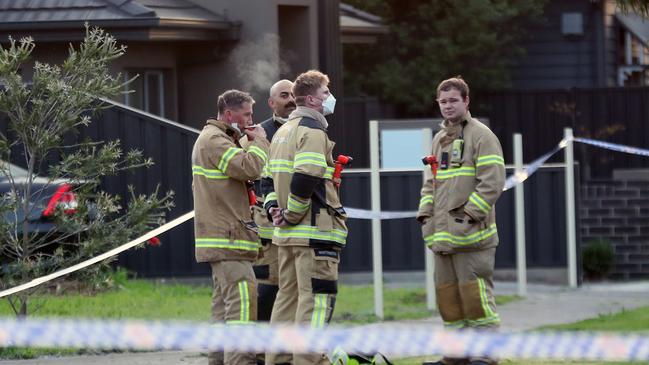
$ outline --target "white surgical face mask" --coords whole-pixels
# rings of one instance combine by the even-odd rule
[[[230,123],[231,127],[234,129],[240,134],[242,133],[237,123],[233,122],[234,123]]]
[[[324,100],[322,104],[323,108],[323,115],[329,115],[334,113],[334,111],[336,103],[336,99],[333,94],[329,94],[329,96]]]

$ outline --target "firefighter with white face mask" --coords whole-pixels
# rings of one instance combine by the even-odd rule
[[[426,244],[435,254],[435,283],[438,309],[446,327],[451,328],[493,329],[499,327],[500,319],[496,309],[493,291],[493,273],[498,236],[496,227],[495,204],[502,192],[505,181],[505,169],[501,146],[498,139],[489,128],[469,114],[469,87],[461,77],[444,80],[437,88],[437,99],[443,118],[442,129],[434,136],[432,153],[440,164],[437,173],[426,181],[422,189],[417,219],[422,225],[423,238]],[[486,358],[445,358],[440,361],[423,363],[429,365],[475,365],[496,364],[497,360]]]
[[[293,90],[298,108],[291,113],[288,121],[275,134],[272,140],[269,157],[268,168],[273,184],[266,196],[272,195],[276,200],[265,200],[265,206],[275,225],[272,243],[278,245],[279,277],[279,290],[271,316],[271,324],[292,323],[320,328],[329,322],[333,313],[337,291],[338,267],[341,249],[345,246],[347,237],[346,214],[341,204],[338,189],[333,181],[334,163],[332,154],[334,143],[327,136],[328,123],[324,116],[334,112],[335,100],[328,87],[329,78],[319,71],[311,70],[298,76],[294,83]],[[294,365],[331,364],[324,354],[280,354],[266,353],[266,364],[284,364],[292,360]]]

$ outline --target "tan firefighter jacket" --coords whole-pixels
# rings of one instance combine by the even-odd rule
[[[266,162],[269,143],[265,138],[255,138],[245,152],[238,143],[239,133],[224,122],[210,119],[206,124],[195,143],[192,154],[193,189],[195,216],[195,252],[197,262],[210,262],[224,260],[256,260],[260,245],[256,227],[252,221],[246,184],[247,180],[254,180],[259,177]]]
[[[331,180],[334,169],[334,162],[332,154],[335,143],[329,140],[326,132],[327,122],[323,115],[310,108],[299,106],[290,116],[288,121],[275,134],[272,140],[267,169],[273,183],[271,188],[265,183],[265,208],[277,206],[283,209],[283,213],[286,224],[274,229],[273,243],[280,245],[309,246],[318,247],[345,247],[347,234],[346,215],[339,198],[339,192]]]
[[[464,122],[451,126],[446,120],[442,124],[442,130],[434,136],[432,152],[440,163],[436,178],[431,178],[426,181],[421,191],[421,197],[417,219],[424,223],[422,229],[424,241],[434,252],[445,253],[482,249],[496,246],[498,241],[495,212],[495,204],[503,189],[505,181],[505,169],[501,146],[498,139],[489,128],[467,113]],[[464,139],[463,150],[457,164],[451,164],[453,141],[457,139]],[[448,169],[443,169],[444,155],[448,162]]]

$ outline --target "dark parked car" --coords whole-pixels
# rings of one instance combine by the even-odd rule
[[[29,234],[38,233],[45,233],[55,228],[52,217],[56,209],[60,207],[67,214],[75,214],[78,205],[77,198],[73,190],[73,185],[65,180],[56,180],[52,181],[46,178],[36,176],[33,181],[31,193],[32,197],[29,208],[25,211],[20,203],[16,210],[5,212],[4,217],[5,221],[12,222],[22,222],[27,215],[28,228]],[[12,189],[12,184],[16,186],[18,194],[22,193],[24,187],[28,182],[29,176],[28,171],[18,166],[0,161],[0,163],[7,164],[11,173],[11,179],[3,174],[0,174],[0,196],[4,199],[8,199]]]

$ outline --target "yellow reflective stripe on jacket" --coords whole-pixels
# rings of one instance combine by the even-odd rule
[[[236,154],[242,152],[243,150],[244,149],[234,147],[230,147],[223,155],[221,158],[221,160],[218,165],[218,169],[225,172],[230,161]]]
[[[193,175],[198,175],[203,176],[209,179],[228,179],[229,177],[221,171],[217,169],[206,169],[202,167],[197,165],[193,165],[192,167],[192,171]]]
[[[325,173],[323,177],[326,179],[331,179],[333,176],[334,168],[332,167],[327,166]]]
[[[492,209],[491,205],[489,204],[481,197],[475,192],[473,192],[469,197],[469,201],[478,207],[482,212],[487,213]]]
[[[437,232],[424,238],[426,245],[429,246],[438,242],[446,241],[456,245],[463,246],[470,245],[479,242],[488,238],[492,236],[497,233],[497,228],[494,222],[489,228],[476,232],[465,237],[453,235],[448,232],[440,231],[442,232]]]
[[[258,227],[259,235],[260,237],[266,239],[272,239],[274,230],[274,227],[264,227],[260,226]]]
[[[295,155],[294,162],[294,167],[297,167],[301,165],[309,164],[317,166],[326,168],[327,166],[326,159],[324,155],[319,153],[311,152],[303,152]]]
[[[310,200],[306,203],[302,203],[294,198],[293,194],[289,194],[287,205],[288,210],[294,212],[298,213],[302,213],[306,212],[309,208],[311,203]]]
[[[251,146],[248,149],[249,152],[258,156],[262,159],[265,164],[268,158],[267,154],[264,150],[257,146],[253,146],[255,145]]]
[[[245,240],[231,240],[224,238],[196,238],[195,243],[195,248],[218,248],[233,249],[246,250],[251,251],[258,250],[260,246],[258,242],[249,241]]]
[[[484,156],[479,156],[477,159],[476,167],[480,167],[486,165],[494,164],[499,165],[503,165],[504,167],[504,160],[502,156],[498,155],[486,155]]]
[[[441,180],[448,179],[460,176],[475,176],[475,167],[460,167],[458,168],[453,168],[445,170],[438,170],[437,174],[436,179]]]
[[[283,172],[293,173],[293,161],[277,159],[271,159],[268,164],[268,171],[272,173]]]
[[[270,173],[276,173],[281,172],[294,173],[294,165],[293,161],[285,160],[281,160],[273,159],[266,165],[264,174],[268,174],[267,177],[271,177]],[[327,166],[323,178],[327,179],[331,179],[333,177],[334,167]]]
[[[240,299],[240,322],[246,322],[250,321],[250,298],[248,284],[245,280],[238,283]]]
[[[314,294],[314,304],[311,323],[311,328],[320,328],[324,327],[325,323],[327,308],[328,297],[327,294]]]
[[[265,164],[262,171],[262,178],[272,178],[272,176],[269,169],[268,164]]]
[[[304,225],[296,225],[298,226],[282,227],[275,227],[274,235],[280,238],[298,238],[324,240],[336,242],[342,245],[346,243],[347,232],[341,230],[333,229],[330,231],[320,231],[316,227]]]
[[[420,200],[419,206],[420,208],[425,205],[428,204],[433,204],[434,202],[434,196],[432,195],[423,195]]]
[[[277,199],[277,193],[275,192],[271,192],[267,194],[264,200],[264,203],[272,201],[276,201]]]

